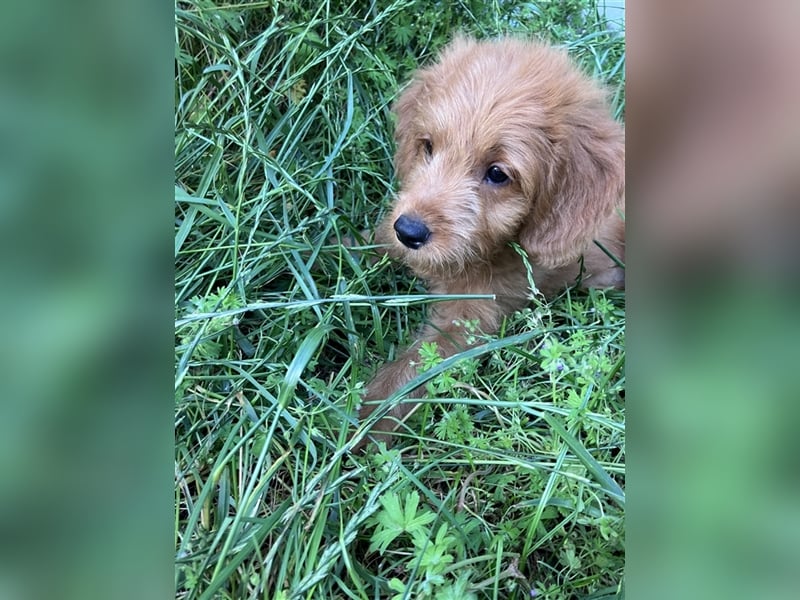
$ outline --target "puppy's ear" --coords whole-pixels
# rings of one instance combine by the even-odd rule
[[[424,80],[424,74],[418,73],[414,80],[403,91],[395,103],[392,109],[396,117],[394,138],[396,142],[395,165],[396,175],[402,181],[410,171],[419,150],[418,145],[418,139],[421,134],[417,121],[417,117],[425,85]]]
[[[624,201],[624,134],[620,125],[604,114],[605,108],[580,111],[561,123],[557,131],[550,132],[552,147],[551,164],[540,174],[537,182],[526,191],[531,199],[531,208],[520,234],[520,243],[531,256],[536,264],[546,268],[557,268],[575,261],[592,242],[604,220]]]

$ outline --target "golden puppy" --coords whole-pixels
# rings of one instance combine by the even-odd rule
[[[574,67],[565,53],[537,42],[508,39],[481,42],[459,37],[443,50],[437,63],[420,70],[396,102],[396,172],[401,189],[387,218],[378,227],[375,240],[387,246],[389,255],[410,268],[436,294],[493,294],[496,300],[451,300],[431,305],[428,322],[417,339],[398,359],[382,367],[368,386],[359,418],[367,418],[379,403],[416,376],[420,341],[435,342],[443,358],[466,347],[463,322],[477,320],[483,333],[495,332],[504,316],[524,306],[532,293],[523,260],[509,244],[516,241],[528,254],[536,287],[548,296],[575,282],[594,287],[624,287],[624,224],[622,216],[624,197],[624,132],[612,117],[602,88]],[[405,401],[374,426],[387,441],[389,434],[410,411],[412,405]],[[420,387],[410,395],[418,398],[423,391]],[[600,246],[619,259],[614,261]]]

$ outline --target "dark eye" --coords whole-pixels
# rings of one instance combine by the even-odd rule
[[[432,141],[429,139],[423,139],[422,142],[422,147],[426,157],[430,157],[432,156],[433,148]]]
[[[485,180],[490,183],[497,185],[503,184],[509,181],[508,175],[501,169],[497,166],[493,164],[487,171],[485,175]]]

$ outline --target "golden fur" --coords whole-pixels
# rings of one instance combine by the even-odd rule
[[[524,306],[531,294],[524,262],[508,244],[515,241],[528,253],[538,289],[548,296],[577,281],[595,287],[624,287],[624,271],[592,241],[596,240],[619,259],[624,261],[624,136],[622,127],[611,117],[603,89],[573,66],[565,53],[536,42],[511,39],[480,42],[461,37],[444,49],[437,63],[420,70],[396,102],[396,172],[401,188],[392,209],[375,233],[377,241],[387,246],[389,255],[409,268],[436,294],[495,294],[496,300],[460,300],[431,304],[428,322],[414,344],[393,362],[383,365],[369,385],[359,417],[364,420],[380,402],[416,376],[420,341],[436,341],[441,356],[450,356],[466,346],[460,322],[477,320],[485,333],[496,332],[504,316]],[[405,401],[372,429],[390,433],[413,407]],[[424,390],[418,389],[410,395],[418,398]]]

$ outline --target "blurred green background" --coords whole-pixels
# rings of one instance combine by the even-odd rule
[[[172,408],[170,401],[172,322],[171,298],[172,204],[172,7],[169,3],[89,2],[72,3],[31,2],[6,6],[0,26],[0,264],[2,324],[0,414],[0,598],[124,598],[171,596]]]

